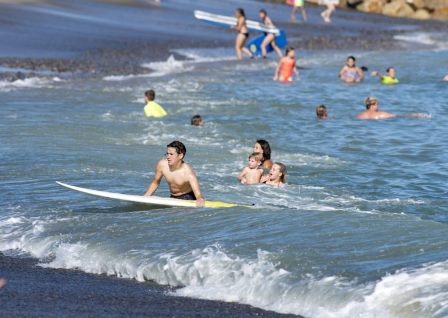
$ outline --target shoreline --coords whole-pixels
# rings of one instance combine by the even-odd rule
[[[58,317],[62,316],[91,317],[95,316],[120,317],[126,316],[139,317],[271,317],[295,317],[304,318],[300,316],[284,314],[264,310],[243,304],[190,298],[167,295],[176,289],[166,286],[159,285],[154,282],[138,282],[134,280],[121,278],[113,276],[91,274],[76,270],[44,268],[37,265],[38,260],[28,257],[14,257],[6,256],[0,253],[0,260],[1,276],[7,280],[6,286],[0,290],[0,296],[2,300],[2,312],[7,315],[28,317],[33,316]]]

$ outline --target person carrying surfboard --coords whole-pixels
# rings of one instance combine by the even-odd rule
[[[282,58],[283,56],[281,51],[277,45],[275,41],[275,33],[266,32],[262,43],[261,44],[262,57],[266,59],[267,52],[266,47],[270,44],[275,52],[276,52],[279,58]],[[267,14],[267,12],[264,8],[259,10],[259,15],[261,19],[263,24],[268,28],[275,28],[275,26],[270,18]]]
[[[237,19],[237,25],[230,28],[237,31],[238,31],[235,42],[235,48],[238,60],[242,60],[243,56],[242,57],[242,52],[246,53],[250,58],[254,57],[253,55],[245,45],[246,42],[249,37],[249,32],[246,23],[246,18],[244,10],[241,8],[237,8],[235,12],[235,16]]]
[[[147,190],[144,195],[147,196],[151,196],[156,190],[160,184],[162,177],[165,177],[171,192],[171,198],[174,198],[186,200],[196,200],[196,206],[201,207],[204,205],[205,200],[202,196],[198,180],[191,166],[184,162],[184,158],[186,153],[186,147],[181,141],[174,141],[167,145],[166,158],[159,161],[156,166],[155,175]]]

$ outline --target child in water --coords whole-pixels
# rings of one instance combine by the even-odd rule
[[[392,85],[397,84],[400,82],[399,81],[396,77],[396,72],[395,68],[391,67],[388,67],[386,71],[386,75],[382,75],[381,73],[377,71],[373,71],[371,74],[371,76],[378,76],[380,79],[381,84],[388,85]]]
[[[154,90],[147,90],[145,93],[144,97],[146,104],[144,108],[144,112],[147,117],[154,117],[159,118],[163,117],[167,115],[167,112],[158,103],[154,102],[155,97],[155,93]]]
[[[238,177],[238,178],[242,184],[247,184],[247,185],[260,183],[260,179],[261,179],[263,173],[263,169],[261,167],[260,168],[263,157],[264,156],[260,153],[254,152],[249,156],[248,165],[243,169]]]
[[[320,105],[316,107],[316,115],[318,119],[326,119],[328,118],[328,114],[327,109],[325,105]]]
[[[295,57],[295,52],[294,48],[290,47],[288,47],[285,52],[285,57],[281,58],[281,59],[276,68],[274,76],[274,80],[287,81],[292,81],[293,79],[293,73],[298,77],[299,74],[297,69]]]
[[[277,187],[282,187],[284,186],[287,172],[286,167],[284,164],[277,162],[275,163],[274,163],[270,171],[268,176],[266,176],[265,181],[262,180],[265,184],[270,185]]]

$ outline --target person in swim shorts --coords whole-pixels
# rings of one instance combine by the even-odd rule
[[[346,61],[346,63],[340,70],[339,75],[340,79],[346,83],[358,83],[364,80],[365,75],[362,69],[356,66],[356,58],[353,56],[349,56]]]
[[[270,44],[280,59],[283,56],[281,51],[278,47],[275,41],[275,36],[277,36],[273,33],[265,33],[265,36],[261,44],[262,57],[265,58],[267,54],[266,47]],[[275,26],[270,18],[267,14],[267,12],[264,8],[259,10],[259,15],[264,25],[269,28],[275,28]]]
[[[146,105],[144,108],[144,112],[147,117],[154,117],[159,118],[163,117],[167,115],[167,112],[163,109],[164,108],[154,101],[155,97],[155,91],[151,89],[152,90],[147,90],[144,95],[144,97]]]
[[[292,0],[292,2],[291,21],[295,22],[296,20],[296,14],[298,9],[300,8],[301,12],[304,22],[308,21],[307,20],[307,15],[304,6],[304,0]]]
[[[279,162],[275,162],[277,163],[274,163],[270,171],[267,179],[263,183],[274,186],[275,187],[283,187],[286,182],[286,180],[287,170],[285,165]]]
[[[248,165],[244,168],[243,169],[239,175],[238,178],[242,184],[248,184],[246,185],[256,184],[260,183],[260,180],[263,174],[263,170],[260,166],[263,159],[263,157],[262,153],[256,152],[254,152],[249,156]]]
[[[316,115],[318,119],[326,119],[328,118],[328,114],[327,109],[325,105],[320,105],[316,107]]]
[[[363,112],[357,115],[356,119],[367,120],[374,120],[387,119],[397,117],[394,114],[382,111],[379,110],[379,102],[377,98],[373,97],[368,97],[365,101],[366,111]]]
[[[162,177],[165,177],[171,192],[171,198],[174,198],[186,200],[196,200],[196,206],[203,206],[205,201],[201,193],[198,180],[193,170],[184,160],[186,152],[186,148],[182,142],[178,141],[174,141],[167,145],[166,158],[159,161],[156,166],[155,175],[144,196],[151,196],[157,189],[160,184]]]
[[[392,85],[397,84],[400,82],[399,81],[396,77],[396,72],[395,68],[391,67],[388,67],[386,71],[386,75],[382,75],[381,73],[377,71],[373,71],[371,74],[371,76],[378,76],[380,79],[381,84],[388,85]]]
[[[244,10],[241,8],[237,8],[235,12],[235,16],[237,19],[237,25],[230,28],[237,31],[238,31],[235,42],[235,48],[237,57],[239,60],[243,60],[242,51],[246,54],[251,58],[253,58],[253,54],[249,51],[250,50],[244,46],[249,37],[249,32],[246,23],[246,18]]]
[[[274,80],[287,81],[289,82],[293,80],[293,73],[298,77],[299,74],[297,69],[295,56],[295,52],[294,48],[290,47],[288,47],[285,52],[285,57],[282,58],[279,62],[276,68],[274,76]]]

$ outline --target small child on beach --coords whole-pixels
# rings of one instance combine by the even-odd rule
[[[298,77],[299,74],[297,69],[295,56],[295,52],[294,48],[290,47],[288,47],[285,52],[285,57],[281,58],[276,68],[274,76],[274,80],[287,81],[292,81],[293,79],[293,73]]]
[[[274,163],[266,179],[266,181],[262,182],[268,185],[271,185],[275,187],[283,187],[285,183],[287,173],[286,166],[279,162],[275,162],[277,163]]]
[[[144,108],[144,112],[147,117],[154,117],[159,118],[163,117],[167,115],[167,112],[163,109],[164,108],[154,101],[155,97],[155,91],[151,89],[152,90],[147,90],[144,95],[144,97],[146,105]]]
[[[247,184],[247,185],[260,183],[260,180],[263,174],[263,170],[261,167],[261,163],[263,159],[263,155],[261,153],[253,152],[249,157],[248,164],[241,172],[238,177],[238,178],[242,184]]]

